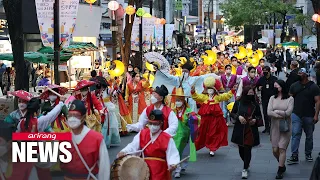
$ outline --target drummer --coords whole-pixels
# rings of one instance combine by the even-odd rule
[[[66,164],[62,163],[60,164],[61,168],[65,175],[64,180],[84,180],[88,179],[103,180],[109,180],[110,176],[110,165],[108,152],[102,134],[90,129],[84,125],[87,110],[83,102],[79,100],[74,100],[71,104],[69,110],[67,123],[72,133],[72,147],[68,150],[72,153],[72,158],[71,162]]]
[[[163,126],[161,126],[161,130],[173,136],[175,135],[178,127],[178,119],[176,115],[172,110],[170,107],[166,106],[165,101],[165,99],[168,94],[168,90],[165,85],[161,85],[161,87],[156,87],[155,91],[152,93],[151,100],[152,105],[151,105],[144,109],[142,113],[139,118],[139,122],[135,124],[129,124],[128,123],[127,128],[129,132],[134,131],[138,132],[144,128],[148,122],[148,118],[153,110],[160,110],[163,112],[164,118]]]
[[[149,168],[150,172],[150,179],[155,180],[160,180],[171,179],[171,173],[176,167],[180,160],[180,156],[173,139],[169,134],[165,133],[161,130],[161,126],[163,126],[164,122],[164,115],[161,110],[153,110],[150,114],[148,120],[148,124],[149,128],[146,128],[142,130],[134,137],[133,141],[129,144],[122,150],[117,155],[119,158],[125,156],[126,154],[138,153],[143,149],[142,156],[146,162]]]

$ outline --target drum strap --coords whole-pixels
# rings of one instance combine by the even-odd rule
[[[91,179],[90,178],[90,177],[94,179],[94,180],[98,180],[94,175],[93,173],[92,175],[92,170],[94,169],[97,164],[97,161],[90,169],[88,166],[80,152],[78,147],[76,143],[75,144],[74,140],[72,140],[73,146],[74,144],[75,149],[77,152],[77,153],[79,156],[83,164],[86,168],[88,170],[88,174],[89,174],[87,178],[87,180]]]

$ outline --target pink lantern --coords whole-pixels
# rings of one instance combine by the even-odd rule
[[[108,4],[108,8],[112,11],[113,15],[113,19],[115,20],[115,12],[119,7],[119,3],[116,1],[110,1]]]
[[[314,22],[318,22],[320,17],[318,14],[314,14],[312,17],[312,19]]]

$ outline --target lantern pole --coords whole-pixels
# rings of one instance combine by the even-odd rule
[[[150,15],[152,15],[153,11],[153,0],[151,0],[149,1],[150,11]],[[151,41],[150,45],[151,43],[150,48],[152,52],[153,49],[153,44]],[[142,18],[141,17],[141,19],[142,19]]]
[[[60,25],[59,16],[60,14],[59,9],[60,8],[59,1],[61,0],[55,0],[54,5],[54,76],[55,84],[60,85],[60,81],[59,68],[58,69],[60,62]]]
[[[139,48],[141,64],[143,61],[143,41],[142,37],[143,39],[142,28],[143,18],[140,18],[139,31]],[[141,6],[137,7],[138,8],[142,8],[142,2],[141,4],[141,0],[140,1],[139,5],[140,3],[141,5]]]
[[[164,23],[163,26],[163,49],[164,53],[166,49],[165,47],[166,43],[165,44],[166,40],[166,32],[165,34],[166,30],[165,32],[166,23]],[[163,0],[163,18],[166,19],[166,0]]]
[[[115,28],[117,25],[115,18],[118,18],[116,17],[112,19],[112,28],[113,26],[112,33],[112,44],[113,44],[112,46],[113,60],[117,60],[117,54],[116,50],[117,40],[117,30]]]

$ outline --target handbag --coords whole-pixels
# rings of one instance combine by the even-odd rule
[[[279,122],[279,128],[280,132],[288,132],[289,130],[289,125],[287,119],[285,118],[286,119],[281,119]]]

